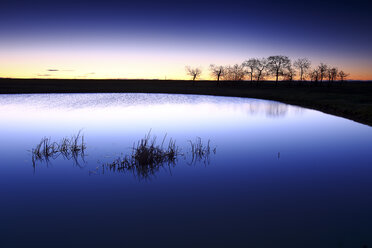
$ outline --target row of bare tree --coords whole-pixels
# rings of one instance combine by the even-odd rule
[[[219,82],[220,80],[233,81],[238,81],[247,80],[259,82],[268,79],[275,79],[276,84],[279,80],[288,81],[294,81],[297,75],[297,80],[302,81],[322,82],[328,80],[329,82],[333,82],[337,80],[343,81],[350,75],[335,67],[330,66],[323,63],[314,68],[311,68],[311,61],[306,58],[300,58],[293,62],[286,56],[280,55],[276,56],[270,56],[267,58],[252,58],[245,61],[241,64],[230,65],[226,66],[211,64],[209,68],[211,76]],[[186,65],[186,71],[187,75],[191,76],[193,81],[194,81],[200,77],[202,73],[202,69],[198,67],[194,68]]]

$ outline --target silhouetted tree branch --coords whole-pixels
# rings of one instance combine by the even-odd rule
[[[247,74],[251,82],[255,80],[258,82],[262,81],[266,76],[270,76],[274,78],[277,86],[280,77],[287,81],[293,81],[298,73],[300,82],[302,82],[308,78],[313,82],[317,83],[327,79],[329,83],[339,80],[343,81],[350,75],[342,71],[339,71],[337,67],[331,67],[324,63],[322,63],[313,69],[311,69],[311,61],[307,58],[300,58],[293,62],[286,56],[280,55],[276,56],[270,56],[267,58],[251,58],[245,61],[241,64],[223,66],[212,64],[209,66],[209,70],[212,77],[216,79],[218,85],[221,80],[232,81],[240,81],[245,79]],[[198,67],[193,68],[189,66],[186,66],[186,71],[187,75],[191,76],[193,82],[200,77],[202,70]]]
[[[269,62],[266,58],[261,58],[263,59],[257,59],[256,67],[257,73],[256,78],[257,76],[257,82],[259,82],[263,79],[266,74],[267,68],[268,70]]]
[[[333,83],[333,82],[337,80],[338,74],[338,69],[335,67],[334,67],[330,69],[331,82]]]
[[[319,75],[320,79],[321,84],[322,83],[324,78],[326,75],[327,69],[328,71],[328,66],[326,64],[322,63],[318,66]]]
[[[310,77],[311,81],[317,83],[319,80],[319,70],[317,69],[313,69],[310,73]]]
[[[287,68],[290,63],[290,59],[286,56],[279,55],[275,56],[272,56],[268,57],[269,65],[269,69],[270,71],[276,79],[276,83],[278,83],[278,78],[284,74],[284,69]]]
[[[310,68],[311,64],[310,60],[306,58],[300,58],[296,60],[293,65],[294,65],[294,67],[298,69],[300,73],[300,81],[303,81],[304,77],[304,76]]]
[[[220,81],[220,77],[221,78],[225,75],[225,71],[226,71],[224,66],[217,66],[213,64],[211,64],[209,68],[210,72],[211,70],[211,75],[214,77],[216,77],[218,83]]]
[[[286,67],[285,69],[287,70],[284,72],[284,76],[286,81],[292,82],[295,76],[296,76],[296,72],[292,66],[292,65],[290,62]]]
[[[198,78],[199,78],[202,72],[202,70],[201,69],[197,67],[198,68],[191,68],[190,66],[186,66],[186,71],[187,75],[191,76],[193,81],[193,82]]]
[[[232,66],[227,66],[225,70],[226,70],[225,76],[223,77],[227,80],[232,81],[240,81],[244,79],[245,74],[244,67],[241,65],[236,64]]]
[[[258,59],[254,58],[247,60],[244,62],[243,63],[243,67],[244,67],[248,68],[247,73],[249,76],[250,74],[250,81],[253,82],[254,73],[257,69],[257,68],[259,61]]]
[[[341,70],[338,74],[339,78],[340,77],[342,83],[350,74],[346,73],[345,72]]]

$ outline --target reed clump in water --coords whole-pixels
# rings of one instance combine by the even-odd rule
[[[34,164],[36,160],[44,161],[49,161],[50,156],[51,157],[55,157],[58,153],[58,144],[55,142],[51,142],[51,139],[49,138],[44,137],[40,142],[33,150],[32,148],[32,160]]]
[[[110,163],[105,164],[101,165],[113,171],[124,172],[129,171],[133,173],[142,179],[150,176],[155,174],[159,169],[165,165],[171,166],[176,164],[177,158],[181,155],[180,150],[176,144],[175,140],[170,139],[166,148],[164,145],[166,138],[166,134],[162,142],[159,146],[156,141],[156,135],[151,139],[150,131],[146,136],[133,145],[132,153],[116,160]]]
[[[80,130],[78,133],[70,138],[63,138],[59,144],[58,145],[58,150],[61,155],[65,158],[69,159],[73,159],[76,161],[79,156],[84,160],[86,145],[84,141],[84,135],[81,135],[81,134]]]
[[[44,137],[32,150],[32,158],[33,166],[35,167],[37,161],[44,161],[48,163],[51,158],[54,159],[62,155],[65,158],[69,160],[72,159],[78,164],[78,158],[80,157],[84,160],[86,146],[84,142],[84,134],[83,136],[80,131],[78,133],[70,138],[63,138],[59,143],[55,142],[52,142],[51,138]]]
[[[136,165],[141,166],[156,166],[161,164],[166,163],[170,164],[175,162],[179,154],[179,150],[177,146],[176,147],[176,142],[172,139],[170,139],[167,148],[163,148],[164,142],[166,138],[166,134],[161,145],[156,145],[156,135],[152,140],[149,133],[145,137],[138,142],[136,146],[133,146],[133,151],[132,155],[133,161]]]
[[[146,136],[133,145],[131,154],[120,157],[113,161],[113,162],[102,164],[102,170],[107,169],[114,172],[130,172],[140,179],[148,179],[167,164],[170,172],[171,172],[170,168],[175,166],[179,157],[186,159],[186,155],[180,152],[180,149],[172,138],[169,140],[168,145],[164,147],[164,144],[167,136],[165,135],[162,142],[159,146],[156,141],[156,136],[151,138],[150,131]],[[212,148],[210,144],[210,140],[208,140],[207,144],[203,143],[202,139],[198,137],[195,142],[189,140],[191,147],[191,164],[195,164],[202,161],[205,165],[210,162],[210,153],[216,154],[216,148]]]
[[[146,179],[153,175],[167,164],[169,169],[175,166],[179,157],[186,159],[186,155],[181,153],[174,139],[170,138],[165,147],[166,135],[165,135],[160,145],[157,142],[157,136],[151,137],[150,132],[143,138],[133,145],[131,154],[120,157],[110,163],[101,164],[103,174],[106,169],[116,172],[131,172],[141,179]],[[32,159],[34,169],[37,161],[45,162],[48,164],[50,159],[55,159],[61,156],[69,160],[73,159],[76,165],[80,166],[78,160],[81,157],[84,162],[85,151],[86,147],[83,136],[80,131],[70,138],[64,138],[59,142],[52,142],[51,138],[43,138],[32,150]],[[197,137],[195,142],[189,140],[191,147],[192,164],[202,161],[209,164],[209,157],[211,153],[216,153],[216,148],[212,149],[210,145],[210,139],[205,145],[200,137]],[[97,174],[98,170],[98,166],[95,171],[90,171],[90,174]]]

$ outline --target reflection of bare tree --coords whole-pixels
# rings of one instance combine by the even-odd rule
[[[274,118],[282,117],[286,115],[288,111],[288,105],[280,103],[275,102],[271,102],[273,103],[268,104],[265,112],[267,116]]]
[[[279,102],[263,101],[253,101],[253,102],[240,105],[240,108],[248,115],[254,115],[262,113],[269,117],[283,117],[288,113],[289,107],[288,105]],[[291,109],[301,109],[303,108],[292,106],[291,105]],[[299,113],[297,112],[299,111],[295,112],[293,113]]]
[[[264,100],[255,99],[251,99],[244,102],[239,102],[239,104],[233,103],[226,103],[222,105],[218,109],[219,111],[223,110],[225,112],[230,112],[228,113],[236,112],[240,114],[244,114],[248,116],[262,115],[266,115],[268,117],[283,117],[289,114],[292,115],[302,115],[305,110],[307,109],[300,107],[286,104],[279,102]]]
[[[299,116],[304,115],[302,114],[306,111],[305,110],[304,108],[292,106],[293,111],[292,111],[295,115]]]

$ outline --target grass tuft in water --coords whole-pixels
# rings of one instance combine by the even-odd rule
[[[82,135],[80,130],[78,133],[70,138],[64,138],[58,143],[56,142],[52,142],[51,138],[44,137],[32,150],[32,158],[33,166],[35,167],[37,161],[42,162],[46,162],[48,165],[50,158],[55,159],[61,155],[68,160],[73,159],[77,165],[79,165],[78,160],[80,156],[84,162],[84,159],[86,146],[84,142],[84,135]]]
[[[133,161],[136,165],[141,166],[149,166],[151,167],[166,163],[170,164],[175,162],[179,154],[179,150],[177,146],[176,147],[176,142],[172,139],[170,139],[167,148],[163,148],[164,143],[166,136],[166,134],[161,145],[156,145],[156,135],[151,140],[150,131],[144,138],[139,141],[136,146],[133,146],[133,151],[132,155]]]
[[[171,168],[176,166],[178,158],[182,157],[186,159],[186,155],[180,152],[180,148],[177,146],[175,141],[171,138],[166,146],[164,146],[167,135],[165,135],[160,145],[158,145],[156,136],[151,137],[150,131],[147,135],[132,146],[132,153],[118,158],[112,162],[102,164],[103,171],[107,169],[114,172],[130,172],[140,179],[148,179],[167,164],[170,172],[171,172]],[[192,158],[190,164],[195,164],[202,161],[205,165],[210,162],[209,158],[211,153],[216,154],[216,148],[212,149],[210,144],[210,140],[208,140],[207,144],[204,144],[201,138],[197,137],[195,142],[189,141],[191,148],[191,154]]]
[[[102,174],[106,169],[115,172],[130,172],[140,179],[148,179],[167,164],[171,174],[171,168],[176,166],[179,157],[186,159],[186,155],[181,153],[181,149],[176,145],[176,141],[171,138],[166,143],[167,135],[163,137],[161,144],[157,144],[157,136],[151,136],[151,129],[150,132],[137,142],[133,144],[132,150],[131,154],[123,156],[123,155],[112,162],[101,164]],[[84,142],[84,136],[79,132],[70,138],[63,138],[59,143],[52,142],[51,138],[44,137],[32,150],[32,157],[33,167],[35,168],[37,162],[46,162],[48,164],[50,159],[55,159],[61,156],[68,160],[73,159],[76,165],[80,166],[78,161],[80,157],[84,160],[86,146]],[[216,154],[216,148],[212,149],[210,143],[210,139],[205,145],[200,137],[197,137],[195,141],[188,140],[191,146],[191,164],[195,164],[203,161],[205,165],[210,163],[210,153]],[[98,167],[93,171],[89,171],[90,174],[98,174]]]
[[[141,179],[147,179],[165,165],[172,166],[176,165],[177,158],[181,155],[179,147],[176,145],[176,141],[172,139],[169,140],[168,144],[165,148],[164,145],[166,138],[166,134],[164,137],[162,143],[158,146],[156,136],[151,137],[150,131],[146,136],[133,145],[131,155],[127,155],[123,157],[119,158],[114,161],[110,163],[103,164],[102,167],[113,171],[124,172],[131,172]]]

